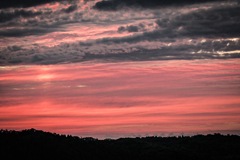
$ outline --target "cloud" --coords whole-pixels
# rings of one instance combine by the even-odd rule
[[[183,59],[187,60],[196,59],[215,59],[236,58],[240,58],[240,40],[230,40],[221,40],[217,41],[213,40],[208,40],[204,42],[193,42],[178,44],[178,42],[172,43],[161,44],[158,46],[158,42],[151,42],[144,44],[147,42],[142,42],[130,44],[106,44],[92,43],[91,46],[85,46],[82,43],[64,44],[52,47],[36,48],[31,50],[22,48],[21,46],[12,46],[7,48],[1,52],[0,61],[1,64],[20,64],[18,63],[27,64],[54,64],[68,62],[79,62],[92,60],[115,61],[135,61],[158,60],[170,60]]]
[[[23,0],[25,1],[21,0],[1,0],[0,9],[11,8],[24,8],[36,6],[49,3],[58,2],[66,2],[70,1],[71,2],[75,0]]]
[[[13,45],[15,46],[9,46],[6,48],[10,51],[14,51],[13,52],[21,50],[22,48],[23,47],[19,46]]]
[[[139,30],[138,26],[137,26],[129,25],[131,26],[124,27],[122,26],[118,28],[118,32],[121,32],[119,33],[127,31],[130,32],[138,32]]]
[[[0,11],[0,23],[2,23],[13,20],[13,19],[18,18],[20,17],[25,18],[35,17],[42,14],[44,12],[38,11],[34,11],[19,9],[15,10],[9,11]]]
[[[29,27],[31,28],[18,29],[20,28],[11,29],[1,30],[0,33],[0,37],[21,37],[33,35],[40,35],[45,34],[50,32],[54,32],[57,31],[57,28],[51,27],[42,27],[37,28]]]
[[[202,1],[196,0],[166,0],[168,1],[162,0],[124,0],[104,0],[97,2],[93,8],[100,10],[104,10],[108,11],[120,9],[126,7],[133,7],[150,8],[154,8],[158,7],[182,5],[200,3],[211,2],[222,1],[220,0],[200,0]]]
[[[118,32],[120,33],[125,32],[142,32],[147,31],[147,28],[150,27],[146,25],[152,25],[153,24],[149,24],[145,25],[147,24],[139,23],[141,24],[133,25],[121,26],[118,28]]]
[[[8,8],[0,9],[0,37],[21,37],[33,35],[44,35],[51,32],[58,31],[63,28],[66,29],[66,25],[71,24],[77,24],[75,23],[90,21],[92,18],[91,22],[95,20],[92,15],[89,15],[89,11],[88,4],[91,2],[74,0],[67,1],[58,1],[62,3],[60,3],[56,6],[47,5],[34,8]]]
[[[240,33],[238,28],[240,27],[240,17],[238,16],[240,13],[240,6],[236,4],[236,6],[227,7],[210,9],[206,10],[201,10],[184,15],[177,16],[176,18],[172,19],[161,19],[156,22],[162,30],[163,31],[168,31],[168,35],[177,36],[183,36],[198,37],[202,36],[203,37],[227,37],[236,36],[236,37],[240,36]]]
[[[149,32],[145,32],[141,34],[133,34],[135,35],[119,38],[104,38],[96,41],[98,43],[103,43],[110,44],[117,43],[115,44],[124,43],[135,43],[143,41],[154,41],[173,42],[177,39],[182,38],[188,38],[192,39],[201,38],[221,38],[240,37],[240,30],[239,32],[240,24],[240,17],[237,15],[240,15],[240,4],[235,6],[225,7],[209,9],[205,10],[206,9],[199,10],[185,14],[178,15],[174,17],[169,17],[156,20],[156,25],[157,23],[158,28],[154,30]],[[125,27],[123,26],[119,27],[117,31],[122,32],[128,31],[129,32],[137,31],[142,27],[130,25]]]
[[[170,60],[183,59],[187,60],[196,59],[215,59],[236,58],[240,58],[240,48],[238,47],[239,43],[230,47],[223,47],[223,44],[219,43],[220,44],[215,44],[211,42],[207,42],[209,43],[194,45],[189,45],[169,46],[165,46],[160,48],[152,49],[143,48],[139,47],[135,47],[135,51],[130,49],[129,48],[129,52],[125,52],[125,50],[121,50],[121,48],[115,48],[115,50],[112,50],[109,46],[109,50],[106,49],[106,54],[94,54],[96,53],[87,54],[83,57],[82,61],[91,60],[95,60],[116,61],[136,61],[157,60]],[[226,51],[230,50],[230,51],[235,48],[238,48],[237,52],[233,54],[230,54]]]
[[[52,64],[66,62],[78,62],[96,59],[105,60],[154,60],[177,59],[228,58],[232,58],[239,57],[240,18],[240,6],[234,2],[214,3],[208,5],[204,4],[197,4],[193,6],[175,7],[169,7],[156,10],[145,9],[133,10],[121,10],[114,12],[102,12],[97,10],[93,10],[89,4],[95,4],[94,0],[86,4],[82,0],[79,4],[73,3],[66,5],[61,4],[57,9],[40,7],[37,8],[5,9],[0,12],[10,20],[5,22],[0,23],[0,35],[1,39],[0,50],[1,54],[0,58],[1,64],[17,63],[32,64]],[[20,46],[20,49],[15,49],[11,46]]]
[[[67,8],[62,10],[62,11],[66,13],[70,13],[75,11],[79,8],[78,7],[75,3],[74,5],[72,5]]]
[[[0,37],[20,37],[34,35],[43,35],[47,33],[52,32],[59,31],[62,27],[64,25],[71,23],[76,22],[81,15],[79,13],[79,16],[74,19],[75,18],[72,18],[74,13],[73,12],[77,10],[78,6],[74,4],[71,5],[65,8],[61,8],[55,11],[50,8],[45,8],[33,9],[16,9],[18,8],[10,9],[0,10]]]

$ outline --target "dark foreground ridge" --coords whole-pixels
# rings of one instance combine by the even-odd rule
[[[105,139],[107,140],[99,140],[92,138],[83,138],[67,135],[61,135],[53,133],[45,132],[39,130],[31,129],[30,130],[16,131],[0,130],[0,152],[1,158],[7,159],[42,160],[54,159],[59,160],[136,160],[151,160],[155,159],[164,160],[240,160],[240,136],[232,135],[222,135],[218,134],[208,135],[198,135],[190,137],[181,136],[179,137],[155,137],[133,138],[122,138],[115,140]]]

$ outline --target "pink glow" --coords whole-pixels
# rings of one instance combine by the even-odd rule
[[[41,45],[50,47],[58,45],[62,43],[71,43],[90,40],[94,40],[104,38],[123,37],[132,34],[128,33],[121,34],[117,32],[118,26],[119,25],[103,25],[105,26],[88,24],[84,25],[82,24],[80,25],[71,25],[65,26],[65,30],[61,32],[57,32],[49,33],[49,34],[37,37],[31,37],[34,39],[35,43]]]
[[[111,63],[92,63],[70,64],[42,66],[8,66],[0,68],[0,83],[1,89],[0,112],[0,128],[15,129],[35,128],[59,133],[72,134],[80,136],[92,136],[100,138],[125,136],[174,134],[210,133],[214,132],[231,133],[240,133],[240,70],[240,60],[197,60],[195,61],[166,61]]]

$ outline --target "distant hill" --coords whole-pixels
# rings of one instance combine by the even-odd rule
[[[33,129],[28,129],[30,130],[16,131],[0,130],[0,153],[1,159],[8,160],[14,159],[35,160],[98,160],[163,160],[240,160],[240,136],[232,135],[222,135],[218,134],[210,135],[198,135],[190,137],[155,137],[133,138],[122,138],[115,140],[99,140],[92,138],[82,138],[56,134]]]

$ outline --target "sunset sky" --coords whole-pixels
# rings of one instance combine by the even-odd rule
[[[111,138],[156,135],[161,136],[203,134],[219,132],[225,134],[240,134],[240,6],[240,0],[94,0],[1,0],[0,7],[0,129],[11,129],[18,130],[33,128],[59,133],[81,136],[92,136],[98,138]]]

